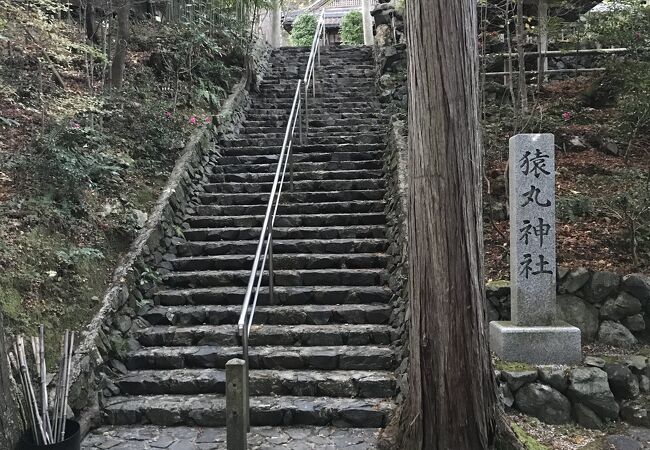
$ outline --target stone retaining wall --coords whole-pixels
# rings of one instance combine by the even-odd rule
[[[648,339],[647,319],[650,315],[650,276],[642,274],[632,274],[623,276],[610,272],[591,271],[583,268],[573,270],[557,267],[558,279],[557,283],[558,317],[563,320],[581,329],[583,344],[595,341],[616,347],[628,349]],[[508,281],[488,282],[486,290],[488,320],[510,320],[510,290]]]
[[[139,348],[139,343],[129,335],[134,331],[149,326],[137,316],[150,308],[158,275],[170,269],[175,243],[183,241],[183,219],[196,203],[194,197],[199,192],[201,183],[207,180],[210,161],[217,142],[238,132],[250,99],[247,87],[248,82],[245,74],[223,105],[219,114],[213,118],[212,124],[193,133],[175,166],[145,225],[114,272],[112,281],[103,298],[101,308],[83,332],[72,362],[72,382],[70,394],[70,406],[79,418],[82,425],[82,432],[86,432],[98,415],[98,395],[116,394],[117,387],[110,381],[116,375],[126,373],[126,369],[118,358],[126,352]],[[257,41],[253,51],[253,66],[257,75],[265,73],[268,49],[262,41]]]
[[[395,343],[397,360],[399,364],[397,371],[398,402],[401,403],[407,390],[407,373],[409,349],[409,337],[408,320],[409,314],[408,291],[408,278],[407,217],[408,213],[407,196],[408,185],[407,174],[406,118],[402,115],[396,113],[390,120],[388,145],[384,157],[384,169],[386,180],[386,210],[387,226],[386,237],[390,244],[387,253],[389,257],[388,269],[389,273],[389,286],[392,291],[391,303],[393,308],[391,319],[391,323],[397,330],[398,339]]]
[[[584,366],[569,368],[547,366],[537,367],[519,367],[515,370],[509,369],[497,370],[500,398],[506,407],[512,407],[550,424],[561,424],[575,422],[587,428],[601,428],[608,422],[621,419],[638,426],[650,427],[650,359],[642,355],[600,358],[594,357],[586,357]]]

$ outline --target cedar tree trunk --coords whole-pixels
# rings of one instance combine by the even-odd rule
[[[129,34],[129,22],[130,0],[122,0],[117,9],[117,26],[116,47],[111,69],[111,78],[112,86],[116,89],[121,89],[124,75],[125,63],[127,53]]]
[[[482,218],[481,197],[481,150],[478,111],[478,92],[477,9],[475,0],[408,0],[407,5],[407,30],[409,61],[409,103],[408,108],[409,150],[409,290],[411,309],[409,387],[405,413],[402,419],[402,448],[434,450],[462,450],[487,449],[494,444],[499,419],[494,378],[489,355],[484,307]]]

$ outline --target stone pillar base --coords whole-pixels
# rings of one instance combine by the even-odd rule
[[[557,364],[567,365],[579,363],[582,357],[581,348],[581,333],[578,328],[560,321],[556,326],[517,326],[507,321],[492,321],[490,325],[490,342],[491,350],[496,353],[498,357],[506,361],[514,361],[532,364],[546,365]]]

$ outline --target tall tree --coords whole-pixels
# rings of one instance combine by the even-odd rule
[[[116,46],[111,68],[111,80],[112,86],[116,89],[121,89],[123,81],[126,57],[127,53],[129,36],[129,22],[130,0],[122,0],[118,3],[117,14],[117,27]]]
[[[481,150],[478,114],[478,82],[477,17],[475,0],[409,0],[407,4],[409,99],[408,119],[409,139],[409,289],[411,310],[409,392],[403,423],[402,448],[436,450],[461,449],[466,450],[487,449],[495,442],[497,428],[498,410],[494,377],[491,366],[483,301],[483,255],[481,189]]]
[[[0,312],[0,397],[3,401],[0,401],[0,448],[5,449],[12,449],[16,447],[19,436],[21,430],[19,416],[17,409],[9,375],[7,352],[2,314]]]

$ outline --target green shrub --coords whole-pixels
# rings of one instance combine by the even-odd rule
[[[293,27],[290,38],[292,46],[301,46],[306,47],[311,46],[314,34],[316,30],[317,22],[316,18],[310,14],[303,14],[296,18],[293,24]]]
[[[349,11],[342,19],[340,27],[341,40],[343,44],[352,45],[361,45],[364,43],[362,14],[358,11]]]

